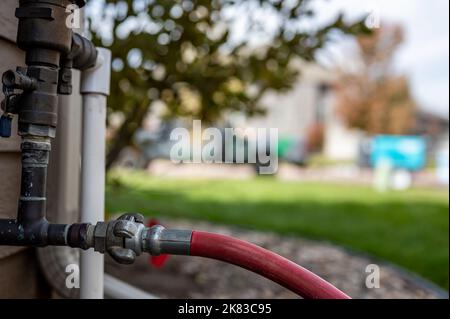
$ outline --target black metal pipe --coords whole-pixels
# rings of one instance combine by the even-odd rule
[[[0,242],[2,245],[25,246],[35,246],[58,245],[58,246],[67,245],[66,238],[67,230],[69,226],[62,224],[50,224],[45,219],[38,223],[25,226],[12,219],[2,219],[0,222]]]
[[[22,154],[22,168],[21,189],[19,203],[18,216],[17,221],[24,226],[32,225],[40,222],[45,219],[46,211],[46,188],[47,170],[49,159],[49,154],[51,149],[50,138],[46,137],[25,136],[21,144]]]
[[[91,246],[88,242],[88,230],[91,225],[87,223],[71,224],[54,224],[50,223],[44,218],[38,222],[24,226],[24,225],[14,219],[0,219],[0,245],[21,246],[27,246],[40,247],[49,245],[62,246],[68,246],[76,248],[80,248],[86,250]]]
[[[88,242],[88,234],[89,224],[83,223],[70,225],[49,223],[46,218],[46,194],[47,170],[51,145],[51,138],[54,138],[57,121],[58,94],[71,94],[70,68],[86,69],[94,65],[97,57],[95,46],[88,40],[74,33],[67,27],[66,22],[68,13],[66,7],[73,2],[82,7],[86,1],[78,0],[20,0],[20,5],[16,12],[16,16],[19,20],[17,39],[18,46],[25,51],[25,62],[27,67],[18,67],[17,71],[7,71],[2,78],[6,100],[5,112],[19,115],[18,124],[18,132],[22,137],[21,147],[22,155],[21,187],[17,219],[0,219],[0,245],[31,246],[64,245],[86,249],[90,246]],[[14,93],[16,89],[24,90],[21,94]],[[2,134],[3,137],[11,134]]]

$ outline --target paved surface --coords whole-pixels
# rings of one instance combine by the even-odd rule
[[[331,244],[292,237],[281,236],[269,233],[232,228],[224,226],[216,226],[206,223],[173,220],[162,222],[173,228],[181,228],[205,230],[231,235],[254,243],[278,253],[314,272],[330,282],[354,298],[440,298],[445,297],[426,282],[404,271],[364,256],[354,254]],[[121,266],[107,259],[107,272],[119,278],[161,297],[168,298],[298,298],[294,294],[280,286],[255,274],[235,266],[212,260],[197,257],[171,256],[162,268],[157,268],[149,266],[147,257],[141,256],[133,266]],[[368,289],[365,284],[367,275],[366,268],[368,264],[378,264],[380,271],[380,288]]]

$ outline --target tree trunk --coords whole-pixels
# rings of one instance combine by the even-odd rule
[[[131,111],[127,114],[125,119],[123,123],[113,138],[109,148],[107,152],[106,159],[106,170],[108,171],[112,166],[118,158],[121,152],[124,148],[132,143],[132,139],[136,131],[141,125],[147,113],[149,102],[146,98],[145,100],[140,102],[136,101]]]

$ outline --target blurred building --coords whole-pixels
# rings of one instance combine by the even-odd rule
[[[416,115],[416,116],[413,134],[422,135],[426,137],[427,141],[427,152],[430,157],[434,157],[436,153],[442,149],[443,145],[448,144],[449,140],[449,119],[444,117],[440,116],[421,110],[419,110]]]
[[[366,147],[370,138],[362,131],[355,129],[348,128],[335,111],[335,105],[333,87],[333,83],[338,80],[334,72],[312,63],[298,62],[297,66],[301,73],[298,81],[289,92],[277,93],[269,93],[263,98],[262,103],[267,110],[265,115],[247,119],[245,125],[253,127],[278,127],[281,144],[286,139],[292,141],[293,149],[297,152],[296,157],[306,157],[310,151],[309,146],[314,138],[314,129],[318,127],[322,130],[321,143],[319,150],[323,156],[332,161],[341,161],[368,162],[360,158],[371,151]],[[411,135],[419,135],[426,137],[428,158],[433,161],[437,153],[443,150],[444,145],[448,145],[449,133],[449,119],[419,109],[417,111]]]
[[[316,139],[322,139],[319,146],[324,156],[332,160],[357,160],[359,144],[363,135],[360,131],[347,128],[335,113],[334,106],[333,82],[337,80],[335,73],[316,64],[297,61],[296,65],[301,73],[298,81],[289,92],[277,93],[269,93],[263,98],[262,103],[267,110],[265,115],[248,119],[245,125],[253,127],[265,127],[278,128],[281,143],[284,139],[295,141],[293,145],[303,145],[302,149],[297,147],[298,156],[307,156]]]
[[[279,137],[278,148],[280,159],[299,164],[306,164],[310,154],[319,153],[330,162],[353,162],[363,166],[370,166],[370,145],[372,138],[360,130],[348,128],[335,111],[335,100],[334,85],[339,79],[334,71],[313,63],[309,63],[297,60],[294,66],[301,72],[298,80],[288,92],[268,92],[262,99],[261,104],[266,110],[265,114],[247,118],[243,113],[231,113],[227,115],[224,121],[215,125],[221,129],[225,127],[244,128],[248,127],[257,128],[277,128]],[[156,104],[151,108],[144,125],[137,132],[135,136],[135,142],[138,148],[133,150],[129,148],[123,153],[119,161],[120,165],[135,167],[145,167],[147,162],[159,158],[169,158],[170,147],[174,144],[169,139],[171,130],[176,127],[190,127],[192,123],[192,118],[185,119],[181,118],[169,120],[163,120]],[[448,140],[448,119],[443,118],[418,110],[411,135],[420,135],[426,137],[428,158],[434,159],[437,153]]]

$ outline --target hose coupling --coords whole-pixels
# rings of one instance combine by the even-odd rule
[[[138,256],[145,252],[152,254],[150,255],[169,254],[188,255],[190,250],[190,244],[192,231],[188,230],[175,230],[165,229],[163,226],[157,225],[147,228],[144,224],[144,218],[141,214],[133,213],[126,213],[115,220],[107,222],[99,222],[95,225],[91,225],[87,232],[87,241],[90,247],[101,253],[107,253],[117,262],[123,264],[132,264]]]
[[[190,247],[192,234],[192,230],[187,230],[167,229],[160,225],[156,225],[149,228],[147,228],[143,234],[143,243],[144,245],[143,250],[149,253],[154,256],[162,254],[185,255],[190,255]]]
[[[107,253],[117,262],[123,264],[132,264],[137,256],[139,256],[142,252],[142,233],[145,229],[143,216],[139,214],[129,213],[120,216],[117,220],[106,222],[99,222],[88,230],[88,242],[93,249],[101,253]]]

